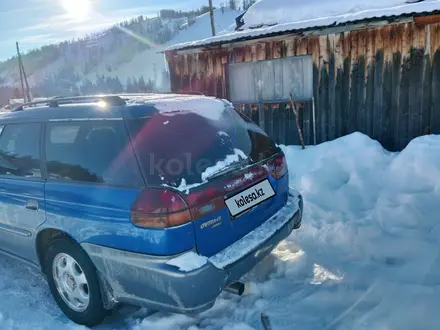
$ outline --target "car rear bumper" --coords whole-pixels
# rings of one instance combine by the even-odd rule
[[[286,205],[267,221],[243,238],[218,254],[207,259],[205,263],[198,268],[185,272],[176,267],[168,264],[178,256],[153,256],[128,252],[83,242],[82,246],[88,254],[106,281],[105,288],[110,290],[110,297],[119,302],[148,307],[149,308],[187,314],[197,313],[210,308],[214,305],[216,299],[224,288],[237,281],[263,259],[283,240],[291,234],[292,230],[300,227],[302,219],[302,197],[296,192],[292,190]],[[251,247],[243,252],[242,246]],[[256,236],[260,241],[254,239]]]

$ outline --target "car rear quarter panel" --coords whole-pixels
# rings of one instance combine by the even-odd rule
[[[141,189],[125,188],[118,188],[106,186],[98,186],[83,184],[61,183],[48,183],[46,185],[46,222],[40,229],[52,228],[61,230],[69,235],[79,243],[88,243],[100,245],[116,249],[155,255],[174,255],[194,248],[195,243],[193,225],[192,223],[169,229],[151,229],[136,227],[130,220],[130,207],[136,196],[140,193]]]

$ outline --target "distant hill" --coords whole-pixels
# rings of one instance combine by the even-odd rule
[[[58,44],[46,46],[23,55],[23,61],[27,76],[34,96],[68,95],[82,93],[91,93],[120,92],[125,91],[137,92],[153,90],[164,91],[169,89],[169,81],[164,56],[159,52],[171,44],[206,38],[211,36],[209,12],[196,17],[190,15],[184,16],[171,13],[176,12],[163,10],[158,17],[150,18],[140,16],[119,24],[103,32],[94,34],[79,40],[62,42]],[[19,72],[16,58],[12,58],[0,63],[0,103],[4,103],[4,95],[19,87]],[[235,18],[240,15],[240,11],[227,8],[219,8],[214,11],[216,28],[218,33],[235,25]],[[19,98],[18,90],[14,90],[13,97]]]

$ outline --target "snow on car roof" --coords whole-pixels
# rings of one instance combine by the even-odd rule
[[[133,94],[121,95],[122,98],[126,100],[128,104],[146,104],[171,103],[175,102],[186,103],[193,101],[208,100],[212,102],[220,101],[214,97],[205,96],[201,94],[185,94],[163,93],[147,93],[145,94]]]
[[[207,96],[199,95],[167,94],[144,94],[146,95],[132,96],[128,97],[127,104],[148,104],[152,105],[162,114],[166,114],[171,116],[179,113],[188,111],[196,113],[206,118],[213,120],[217,120],[221,118],[223,112],[227,106],[232,106],[229,101]]]
[[[168,47],[165,51],[177,50],[235,41],[291,31],[300,30],[318,27],[333,26],[368,19],[399,16],[414,14],[429,13],[440,10],[440,0],[350,0],[336,0],[332,1],[324,0],[260,0],[250,8],[243,17],[244,25],[238,31],[192,42],[181,43]]]

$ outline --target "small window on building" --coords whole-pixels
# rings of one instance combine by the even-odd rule
[[[8,125],[0,129],[0,175],[5,175],[19,177],[32,177],[41,178],[40,160],[40,137],[41,125],[36,123],[29,124],[18,124]]]
[[[46,141],[46,155],[48,176],[50,180],[67,180],[94,183],[102,183],[120,186],[139,186],[144,185],[123,121],[88,121],[87,122],[51,123],[47,126]]]

